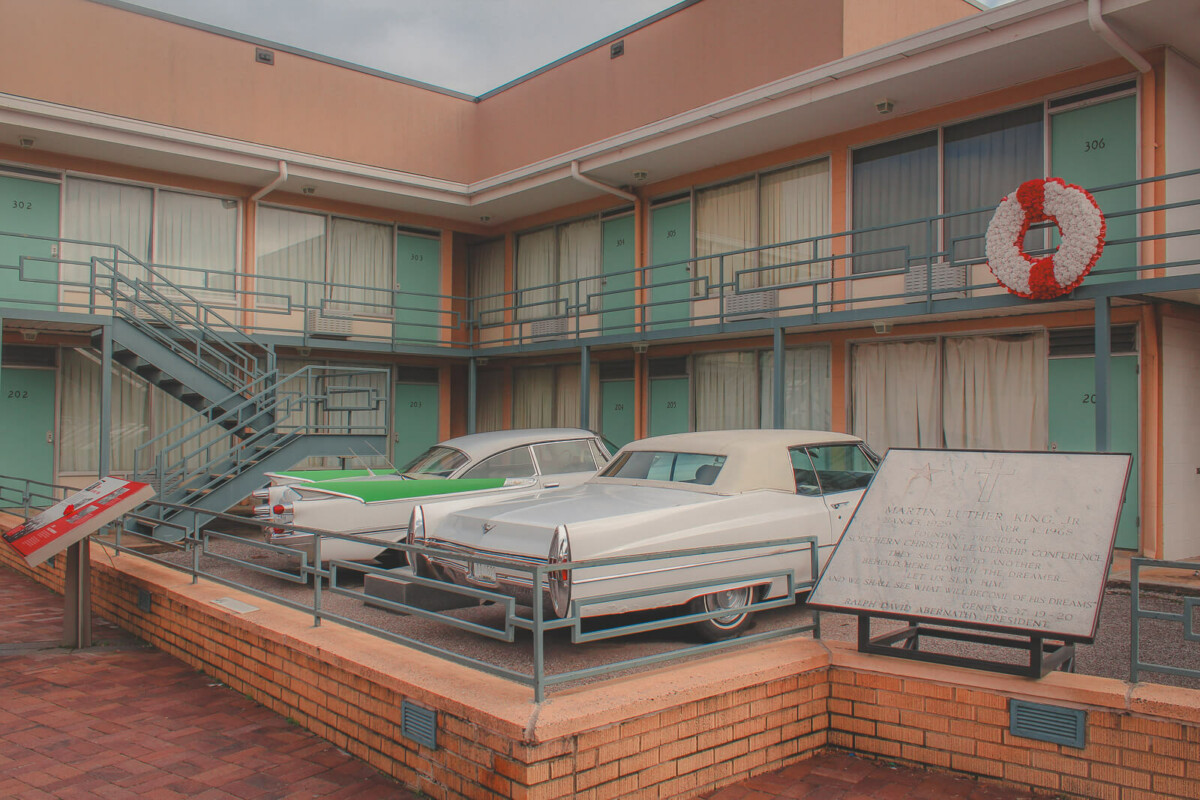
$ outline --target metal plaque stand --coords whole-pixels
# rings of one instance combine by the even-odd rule
[[[90,647],[92,642],[90,574],[90,537],[73,544],[66,550],[64,606],[63,646],[77,649]]]
[[[1055,670],[1074,671],[1075,643],[1058,640],[1048,640],[1037,634],[1016,631],[1003,635],[950,627],[935,626],[914,618],[899,616],[879,617],[861,612],[858,616],[858,650],[862,652],[984,670],[1027,677],[1040,678]],[[1028,654],[1024,664],[920,650],[921,638],[942,639],[1017,650]],[[871,621],[876,618],[898,619],[906,623],[906,627],[871,637]]]

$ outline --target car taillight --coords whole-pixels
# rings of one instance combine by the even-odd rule
[[[551,604],[556,615],[561,618],[566,617],[568,612],[572,590],[571,570],[555,570],[548,574],[549,591]],[[548,556],[548,563],[552,565],[571,562],[571,552],[567,529],[565,525],[560,525],[555,528]]]
[[[272,511],[275,515],[280,516],[293,513],[293,506],[290,504],[276,504],[272,507]]]

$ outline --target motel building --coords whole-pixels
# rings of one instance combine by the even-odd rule
[[[477,98],[109,0],[0,0],[0,316],[3,320],[0,475],[78,486],[105,472],[155,481],[163,499],[225,510],[247,497],[267,467],[401,463],[442,438],[496,429],[583,425],[616,442],[687,430],[785,427],[854,432],[881,453],[892,447],[1131,452],[1135,458],[1115,546],[1157,559],[1200,556],[1200,422],[1200,7],[1192,0],[1019,0],[988,11],[968,0],[689,0]],[[998,203],[1025,181],[1050,177],[1089,190],[1106,217],[1104,252],[1080,286],[1052,299],[1023,299],[1000,286],[985,262],[985,236]],[[1062,238],[1053,224],[1030,227],[1024,251],[1050,253]]]

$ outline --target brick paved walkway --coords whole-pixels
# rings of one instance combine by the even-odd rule
[[[418,800],[415,794],[324,741],[104,621],[94,619],[93,649],[71,652],[57,646],[62,634],[62,598],[23,576],[0,567],[0,785],[0,798],[186,798],[251,800],[284,797]],[[828,754],[703,796],[715,800],[769,800],[803,798],[814,800],[1017,800],[1031,795],[947,775],[886,765],[844,754]]]
[[[0,797],[24,800],[38,798],[189,798],[246,800],[283,797],[417,800],[418,796],[331,745],[178,661],[100,620],[94,625],[93,648],[73,653],[57,647],[62,631],[62,598],[23,576],[0,567],[0,757]]]

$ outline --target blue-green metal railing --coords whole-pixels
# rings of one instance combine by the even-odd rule
[[[19,508],[22,517],[28,519],[33,509],[51,505],[79,490],[73,487],[16,476],[0,475],[0,512],[16,513]]]
[[[365,601],[365,595],[339,585],[339,569],[394,579],[393,573],[373,566],[321,558],[321,542],[341,538],[403,552],[411,559],[418,555],[457,558],[527,574],[533,587],[546,587],[549,573],[656,560],[716,557],[728,552],[762,551],[762,557],[783,550],[795,551],[802,560],[806,551],[808,575],[817,575],[819,559],[816,537],[809,536],[605,559],[549,564],[463,554],[439,548],[373,539],[367,534],[348,535],[285,525],[289,532],[313,535],[312,558],[304,551],[209,528],[212,523],[160,522],[171,511],[190,511],[189,506],[153,501],[143,509],[125,516],[128,521],[171,527],[182,537],[164,553],[150,553],[125,543],[126,536],[142,537],[127,526],[115,528],[115,536],[104,545],[190,573],[194,583],[204,578],[313,615],[314,626],[330,620],[532,688],[538,701],[544,699],[547,687],[751,643],[804,633],[820,638],[819,616],[813,611],[813,622],[783,627],[717,642],[688,646],[586,668],[548,674],[545,661],[546,635],[561,629],[569,630],[571,643],[584,643],[682,626],[729,614],[729,609],[673,615],[586,632],[577,602],[565,618],[548,619],[542,603],[535,601],[524,614],[514,598],[496,591],[459,586],[428,578],[406,577],[407,581],[482,602],[490,602],[505,611],[502,629],[372,595],[371,604],[507,643],[516,642],[518,630],[530,632],[532,666],[528,672],[497,665],[328,610],[323,599],[327,593]],[[798,579],[791,567],[783,567],[709,580],[685,582],[643,593],[631,592],[590,599],[590,603],[628,599],[679,590],[703,590],[735,582],[758,585],[781,579],[787,588],[784,597],[755,601],[743,608],[751,613],[793,605],[796,594],[809,590],[815,581],[810,578]],[[204,568],[203,557],[296,585],[312,584],[309,603],[283,597]],[[241,558],[220,552],[218,548],[229,543],[293,560],[294,568],[280,569],[264,564],[261,558]],[[211,517],[244,526],[250,522],[243,517],[210,513]],[[170,559],[171,551],[183,557]]]
[[[1181,642],[1200,643],[1200,631],[1196,627],[1196,611],[1200,606],[1200,595],[1178,597],[1181,610],[1174,612],[1143,609],[1141,574],[1144,569],[1184,570],[1190,573],[1200,573],[1200,562],[1156,560],[1134,557],[1130,562],[1131,643],[1130,652],[1130,680],[1135,683],[1139,681],[1142,672],[1154,672],[1178,676],[1200,678],[1200,666],[1190,668],[1143,661],[1141,657],[1140,640],[1141,625],[1144,620],[1152,620],[1177,623],[1180,627]]]

